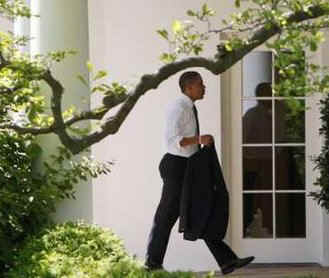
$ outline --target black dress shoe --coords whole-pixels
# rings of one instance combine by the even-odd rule
[[[225,275],[230,273],[234,271],[235,269],[233,264],[231,264],[226,266],[225,266],[221,268],[222,274]]]
[[[253,261],[255,257],[253,256],[249,256],[251,257],[242,258],[238,258],[233,260],[229,263],[223,266],[222,269],[222,274],[225,275],[230,273],[237,269],[242,267],[245,266]]]
[[[156,271],[160,271],[164,270],[163,266],[161,265],[149,265],[145,264],[144,267],[145,270],[149,272]]]
[[[247,265],[252,262],[255,258],[254,256],[249,256],[251,257],[241,258],[236,259],[234,267],[236,268],[234,269],[240,268]]]

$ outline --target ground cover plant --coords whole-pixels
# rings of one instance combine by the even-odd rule
[[[15,257],[15,264],[6,276],[8,278],[61,278],[65,277],[70,278],[146,278],[196,278],[196,274],[189,272],[168,272],[164,271],[148,272],[143,268],[142,263],[138,261],[128,254],[124,247],[123,243],[112,231],[95,226],[80,222],[80,223],[67,222],[63,224],[52,225],[44,229],[38,234],[27,238]],[[212,276],[208,274],[209,278]]]
[[[128,261],[129,257],[120,239],[110,231],[99,228],[88,224],[67,222],[66,224],[53,225],[44,229],[37,235],[28,238],[21,249],[15,257],[15,264],[13,269],[8,273],[7,277],[15,278],[24,277],[37,277],[96,277],[96,275],[105,275],[108,265],[116,264],[122,261]]]
[[[45,228],[36,235],[28,237],[20,249],[15,256],[15,266],[7,273],[6,278],[116,278],[213,278],[217,277],[215,272],[206,273],[202,275],[197,273],[177,271],[173,272],[161,271],[148,272],[144,268],[142,263],[128,253],[125,248],[123,242],[113,231],[96,226],[81,222],[69,222],[61,224],[53,224]],[[317,278],[315,275],[309,274],[300,276],[293,276],[293,278]]]

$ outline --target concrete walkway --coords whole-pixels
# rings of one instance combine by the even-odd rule
[[[329,267],[322,267],[318,265],[314,264],[253,264],[238,271],[236,271],[228,275],[222,276],[220,272],[216,272],[216,277],[249,278],[329,278]]]

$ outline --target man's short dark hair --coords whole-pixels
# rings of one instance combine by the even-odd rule
[[[196,80],[202,76],[197,72],[195,71],[188,71],[186,72],[185,72],[180,76],[179,83],[180,88],[183,93],[185,92],[186,85],[187,85],[191,82]]]

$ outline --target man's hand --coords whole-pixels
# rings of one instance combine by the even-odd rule
[[[200,140],[199,138],[201,144],[204,145],[210,145],[214,143],[214,140],[212,135],[204,135],[200,136]]]

